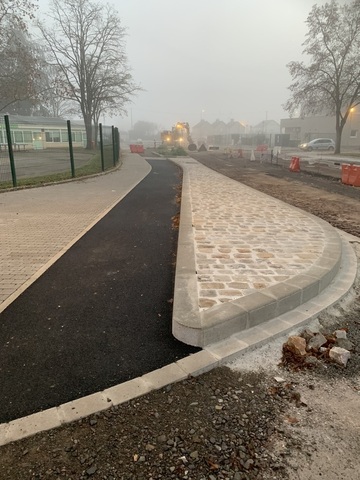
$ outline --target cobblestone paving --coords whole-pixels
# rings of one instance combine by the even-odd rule
[[[193,229],[195,248],[200,311],[218,304],[224,303],[285,280],[304,272],[321,256],[325,246],[324,232],[318,222],[302,212],[280,201],[259,192],[215,172],[193,161],[179,159],[178,163],[189,172]]]

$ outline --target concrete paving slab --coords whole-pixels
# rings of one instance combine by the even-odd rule
[[[0,425],[0,445],[4,445],[11,442],[34,435],[37,433],[59,427],[62,422],[57,408],[53,408],[15,420],[6,424]]]
[[[215,367],[219,365],[219,360],[209,351],[204,350],[199,352],[179,360],[175,363],[190,376],[197,376],[210,370]]]
[[[175,382],[180,381],[185,379],[189,376],[187,372],[180,367],[177,363],[173,363],[166,366],[148,373],[140,377],[149,385],[151,389],[158,389]]]
[[[115,386],[110,388],[103,391],[103,394],[106,398],[111,400],[111,405],[118,405],[123,403],[131,399],[133,399],[148,393],[151,389],[150,385],[141,377],[139,377]]]
[[[78,420],[85,417],[100,411],[105,410],[111,406],[112,406],[111,398],[101,392],[98,392],[91,395],[86,396],[76,400],[63,404],[58,407],[59,415],[61,419],[62,423],[69,423],[73,421]]]

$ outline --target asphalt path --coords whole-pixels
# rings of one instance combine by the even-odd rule
[[[0,422],[4,422],[70,401],[131,379],[163,366],[199,350],[176,341],[171,332],[173,287],[177,234],[173,219],[180,209],[175,200],[181,180],[181,171],[171,162],[163,160],[148,160],[153,169],[144,180],[137,186],[0,315],[0,383],[1,387]]]

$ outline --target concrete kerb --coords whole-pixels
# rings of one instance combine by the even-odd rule
[[[230,336],[261,324],[295,309],[304,303],[316,297],[331,284],[339,270],[342,257],[343,243],[337,231],[326,222],[312,215],[301,211],[320,226],[326,240],[324,250],[321,255],[307,272],[297,275],[285,281],[220,305],[213,306],[204,311],[200,311],[198,304],[198,295],[192,222],[192,213],[190,195],[190,183],[188,171],[184,169],[177,262],[175,281],[173,320],[173,333],[176,338],[188,344],[204,347],[210,344],[224,340]],[[198,163],[192,159],[189,163]],[[173,158],[174,163],[180,164]],[[297,211],[297,207],[290,207]]]
[[[202,351],[195,354],[134,379],[107,389],[44,411],[40,412],[5,423],[0,424],[0,446],[34,435],[40,432],[52,429],[118,405],[170,384],[181,381],[191,376],[197,376],[219,365],[219,359],[209,352]]]
[[[196,270],[195,259],[195,250],[192,229],[192,214],[190,196],[190,185],[188,176],[188,172],[184,169],[183,174],[180,223],[179,227],[176,272],[174,292],[181,292],[181,301],[173,304],[173,318],[178,319],[177,325],[181,328],[182,325],[189,328],[198,322],[198,312],[199,314],[197,287],[197,280],[194,274]]]

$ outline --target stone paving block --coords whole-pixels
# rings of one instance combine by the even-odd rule
[[[227,338],[235,333],[247,328],[248,324],[248,313],[243,310],[243,309],[232,302],[227,302],[222,306],[216,305],[211,309],[202,312],[202,336],[199,334],[200,342],[195,345],[203,346],[218,342]]]
[[[83,418],[87,416],[106,409],[111,407],[112,403],[110,397],[100,392],[98,392],[91,395],[86,396],[76,400],[63,404],[58,408],[59,415],[61,419],[62,423],[67,423]]]
[[[10,442],[7,439],[7,433],[9,428],[9,424],[7,423],[4,423],[0,424],[0,446],[1,446],[6,444]]]
[[[277,300],[277,315],[279,315],[295,308],[301,304],[302,296],[302,292],[300,288],[285,282],[282,282],[271,286],[266,289],[266,294],[271,295]]]
[[[282,335],[293,328],[293,325],[283,320],[281,316],[276,318],[268,321],[263,324],[262,323],[262,328],[269,334],[269,338],[275,338],[278,336]]]
[[[48,430],[61,426],[61,420],[58,409],[57,407],[53,408],[24,417],[15,420],[3,425],[7,425],[6,434],[4,435],[0,433],[0,444],[4,444],[24,438],[35,434],[39,432]],[[2,430],[4,434],[5,428]]]
[[[302,294],[301,299],[301,303],[304,303],[310,300],[319,294],[320,288],[320,279],[304,274],[300,274],[285,281],[286,284],[292,285],[301,289]]]
[[[235,338],[249,345],[249,349],[254,347],[259,346],[267,342],[269,338],[267,331],[260,327],[253,327],[249,329],[236,335],[235,334]]]
[[[187,344],[195,346],[200,346],[204,345],[204,333],[202,327],[201,328],[200,316],[195,313],[190,313],[194,317],[192,318],[194,326],[197,321],[198,327],[195,328],[185,324],[184,325],[180,322],[175,320],[174,314],[173,316],[172,329],[172,333],[174,337]]]
[[[246,329],[248,322],[248,311],[240,304],[236,301],[232,302],[227,302],[221,305],[216,305],[212,308],[206,310],[201,313],[201,325],[203,329],[208,329],[214,326],[222,325],[222,328],[226,328],[226,324],[231,321],[235,321],[237,324],[239,329]]]
[[[205,350],[201,351],[184,358],[177,361],[176,364],[190,376],[197,376],[210,370],[215,367],[219,364],[219,359],[210,352]]]
[[[158,389],[162,387],[188,378],[188,373],[183,370],[177,363],[173,363],[166,366],[146,374],[141,377],[149,386],[152,389]]]
[[[193,328],[200,328],[200,315],[198,301],[197,281],[195,276],[184,274],[185,275],[177,274],[175,282],[175,286],[173,308],[173,322]]]
[[[123,383],[109,388],[103,391],[102,393],[105,398],[111,400],[111,405],[118,405],[123,403],[134,398],[141,396],[149,392],[151,389],[150,385],[141,377],[139,377]]]
[[[209,352],[214,356],[218,358],[220,363],[223,363],[223,361],[230,361],[238,356],[247,350],[248,344],[244,342],[233,336],[232,336],[227,339],[223,341],[213,344],[209,345],[204,349]]]
[[[331,269],[333,270],[327,270],[327,272],[325,267],[324,270],[324,274],[320,280],[320,288],[319,286],[320,292],[321,292],[327,288],[333,281],[335,277],[338,272],[338,268],[341,265],[337,265],[337,268]]]
[[[306,303],[307,306],[303,305],[289,312],[287,312],[281,315],[281,320],[295,327],[302,324],[307,321],[309,321],[314,318],[318,315],[322,308],[319,304],[318,304],[311,301]]]
[[[248,323],[247,328],[249,328],[260,324],[274,317],[277,313],[277,308],[278,308],[276,299],[260,291],[258,292],[254,292],[250,294],[240,298],[234,301],[233,303],[239,306],[243,309],[248,313]]]

